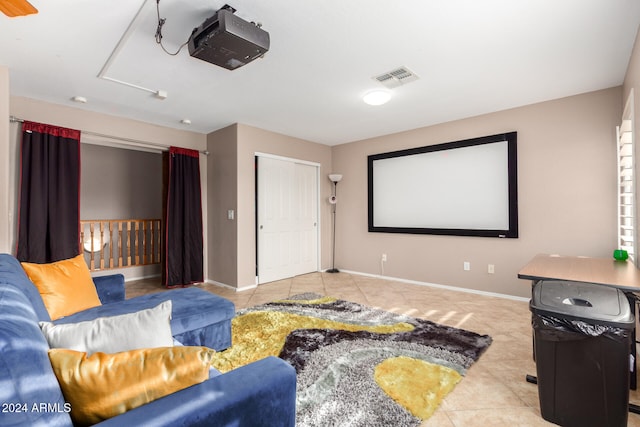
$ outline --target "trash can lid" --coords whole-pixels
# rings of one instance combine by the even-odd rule
[[[623,328],[632,328],[634,324],[634,317],[628,299],[622,291],[613,287],[589,283],[553,280],[543,281],[538,282],[534,285],[530,304],[530,308],[533,313],[550,315],[562,318],[568,317],[590,323],[602,324],[602,323]]]

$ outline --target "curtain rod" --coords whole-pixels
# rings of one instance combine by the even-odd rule
[[[94,132],[81,130],[81,134],[104,138],[128,143],[135,147],[137,145],[149,148],[154,148],[162,150],[166,150],[169,148],[168,146],[152,142],[145,141],[127,138],[108,135]],[[13,116],[9,116],[9,122],[15,123],[14,122],[22,123],[26,120]],[[208,156],[210,151],[199,151],[200,153]]]

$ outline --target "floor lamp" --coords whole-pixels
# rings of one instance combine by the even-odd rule
[[[333,205],[333,212],[332,210],[333,218],[333,227],[332,242],[333,246],[332,251],[332,268],[326,271],[329,273],[337,273],[340,271],[335,268],[335,253],[336,231],[336,216],[337,194],[337,184],[342,178],[342,174],[330,174],[329,177],[334,186],[333,191],[333,195],[329,198],[329,202]]]

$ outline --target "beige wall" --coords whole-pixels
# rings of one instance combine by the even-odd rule
[[[80,216],[82,220],[140,218],[162,218],[163,209],[162,196],[162,153],[125,149],[87,144],[81,144],[82,174],[80,203]]]
[[[524,297],[530,296],[530,284],[517,278],[517,273],[537,252],[610,257],[616,243],[615,127],[621,116],[621,87],[561,99],[333,147],[332,154],[334,170],[345,175],[340,184],[340,207],[338,211],[336,264],[338,268],[359,272]],[[367,155],[500,133],[518,131],[519,239],[512,239],[372,233],[367,232]],[[389,255],[382,272],[380,261],[382,253]],[[487,274],[487,264],[495,264],[495,274]],[[463,271],[463,261],[471,262],[471,271]]]
[[[68,106],[44,102],[22,97],[10,97],[10,109],[11,115],[24,119],[87,131],[122,138],[127,138],[141,141],[145,141],[167,147],[171,145],[203,151],[206,147],[206,135],[198,133],[164,127],[139,121],[79,109]],[[86,135],[82,138],[98,139],[98,138]]]
[[[211,237],[208,244],[209,254],[207,261],[209,268],[208,280],[236,287],[238,274],[237,215],[235,220],[229,220],[227,214],[228,210],[237,211],[237,191],[238,187],[237,168],[237,125],[232,125],[212,133],[207,136],[207,144],[209,153],[208,170],[207,174],[208,178],[207,189],[209,233]]]

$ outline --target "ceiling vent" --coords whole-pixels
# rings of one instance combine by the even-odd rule
[[[413,81],[417,80],[419,77],[413,72],[406,67],[400,67],[398,68],[378,76],[372,77],[376,80],[383,85],[388,88],[395,88]]]

